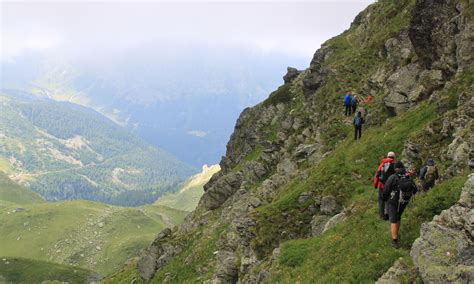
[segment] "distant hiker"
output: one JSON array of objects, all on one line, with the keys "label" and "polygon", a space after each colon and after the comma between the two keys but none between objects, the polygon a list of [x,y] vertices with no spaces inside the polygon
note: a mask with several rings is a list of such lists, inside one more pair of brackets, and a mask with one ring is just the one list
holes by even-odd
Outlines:
[{"label": "distant hiker", "polygon": [[362,126],[365,122],[360,111],[359,110],[353,120],[353,123],[355,131],[355,139],[356,141],[358,136],[359,140],[361,138]]},{"label": "distant hiker", "polygon": [[348,92],[347,92],[344,97],[343,100],[343,104],[345,108],[345,114],[346,116],[350,116],[352,113],[352,104],[351,106],[352,101],[352,97],[350,93]]},{"label": "distant hiker", "polygon": [[411,177],[407,174],[404,165],[400,160],[395,163],[395,174],[390,176],[385,185],[383,193],[383,198],[387,203],[388,211],[389,215],[392,244],[395,248],[399,248],[399,238],[398,234],[400,226],[401,215],[412,197],[417,192],[417,188]]},{"label": "distant hiker", "polygon": [[422,190],[426,192],[427,191],[435,185],[435,181],[439,178],[438,170],[436,166],[435,165],[434,160],[430,159],[428,159],[425,166],[421,168],[420,173],[420,178],[421,182]]},{"label": "distant hiker", "polygon": [[372,100],[372,96],[370,95],[366,98],[365,103],[366,104],[367,104],[371,102]]},{"label": "distant hiker", "polygon": [[376,173],[374,177],[374,185],[375,189],[378,189],[378,197],[379,213],[380,217],[384,220],[388,220],[389,218],[385,202],[383,199],[383,192],[384,186],[386,182],[391,175],[395,173],[394,165],[395,161],[395,152],[388,152],[387,158],[382,159],[380,164],[377,169]]},{"label": "distant hiker", "polygon": [[352,98],[351,103],[352,113],[354,113],[355,115],[357,107],[359,103],[359,100],[355,94]]}]

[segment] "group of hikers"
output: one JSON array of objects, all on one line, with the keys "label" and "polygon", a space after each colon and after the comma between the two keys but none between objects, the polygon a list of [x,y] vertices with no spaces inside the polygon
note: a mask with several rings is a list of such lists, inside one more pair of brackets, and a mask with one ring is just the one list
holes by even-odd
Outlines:
[{"label": "group of hikers", "polygon": [[[356,140],[361,138],[362,132],[362,126],[365,122],[361,112],[359,111],[356,113],[357,108],[360,102],[356,95],[352,95],[350,92],[346,92],[346,93],[343,98],[343,103],[345,110],[345,116],[351,116],[352,114],[356,114],[352,122],[354,126],[355,131],[354,138]],[[368,102],[367,99],[365,103],[370,102],[370,98]]]},{"label": "group of hikers", "polygon": [[[380,217],[384,220],[390,220],[391,242],[394,247],[399,248],[399,232],[401,216],[412,197],[419,191],[413,179],[414,174],[412,170],[406,170],[404,164],[400,161],[396,161],[395,152],[388,152],[387,157],[382,159],[377,169],[374,179],[374,186],[378,191],[378,205]],[[346,92],[343,98],[343,103],[345,111],[345,116],[355,115],[352,121],[354,128],[354,140],[360,139],[362,134],[362,126],[365,122],[363,117],[361,111],[356,111],[360,101],[356,95],[352,95],[350,92]],[[428,159],[425,166],[421,168],[419,175],[422,190],[425,192],[434,186],[436,181],[439,177],[438,171],[432,159]],[[366,104],[370,103],[373,97],[369,96],[365,101]]]},{"label": "group of hikers", "polygon": [[[374,177],[374,186],[378,191],[378,203],[380,218],[390,221],[391,243],[395,248],[399,248],[399,232],[401,216],[413,195],[417,193],[418,189],[413,179],[413,171],[405,169],[404,164],[400,161],[396,161],[395,152],[388,152],[387,157],[382,159]],[[438,171],[433,160],[428,158],[425,166],[421,168],[419,178],[420,176],[422,190],[425,192],[434,186],[436,181],[439,177]]]}]

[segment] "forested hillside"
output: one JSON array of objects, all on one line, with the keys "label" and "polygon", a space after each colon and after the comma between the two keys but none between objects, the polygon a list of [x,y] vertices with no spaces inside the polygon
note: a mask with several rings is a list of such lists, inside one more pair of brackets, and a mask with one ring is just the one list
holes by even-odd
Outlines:
[{"label": "forested hillside", "polygon": [[14,180],[27,186],[48,200],[85,199],[130,206],[153,202],[163,193],[175,190],[178,184],[194,172],[193,168],[179,161],[169,154],[142,141],[95,111],[74,104],[57,102],[46,99],[41,99],[16,91],[3,91],[0,95],[0,102],[2,109],[0,116],[0,170],[6,173]]}]

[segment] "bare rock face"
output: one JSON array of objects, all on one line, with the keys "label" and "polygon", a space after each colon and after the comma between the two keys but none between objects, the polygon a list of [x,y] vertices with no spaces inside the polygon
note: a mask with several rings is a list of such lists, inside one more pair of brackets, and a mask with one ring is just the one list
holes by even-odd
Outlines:
[{"label": "bare rock face", "polygon": [[448,36],[459,33],[459,29],[456,23],[453,19],[458,13],[453,1],[426,0],[424,1],[417,1],[413,10],[410,24],[408,34],[414,47],[414,49],[424,67],[428,68],[432,68],[434,63],[443,69],[455,71],[455,54],[456,46],[452,40],[447,40]]},{"label": "bare rock face", "polygon": [[283,77],[285,85],[286,84],[291,83],[301,72],[302,71],[298,71],[296,68],[290,67],[288,67],[287,70],[287,74]]},{"label": "bare rock face", "polygon": [[145,250],[140,253],[137,268],[142,279],[144,279],[146,283],[154,276],[155,272],[168,263],[173,257],[181,252],[180,248],[166,242],[166,240],[171,234],[171,229],[166,228],[159,234],[151,246]]},{"label": "bare rock face", "polygon": [[399,260],[397,260],[392,267],[377,280],[376,284],[399,284],[400,282],[399,278],[403,276],[405,276],[410,273],[409,268],[405,265]]},{"label": "bare rock face", "polygon": [[203,206],[208,209],[213,209],[217,208],[227,200],[231,196],[238,190],[242,182],[243,176],[239,173],[232,173],[232,172],[224,176],[222,176],[215,182],[206,184],[205,189],[205,193],[201,199],[199,203]]},{"label": "bare rock face", "polygon": [[446,283],[450,282],[463,283],[469,283],[474,281],[474,212],[473,208],[474,192],[474,175],[471,174],[464,186],[459,202],[439,215],[434,217],[433,221],[422,225],[420,237],[415,241],[412,247],[411,255],[420,275],[425,283]]}]

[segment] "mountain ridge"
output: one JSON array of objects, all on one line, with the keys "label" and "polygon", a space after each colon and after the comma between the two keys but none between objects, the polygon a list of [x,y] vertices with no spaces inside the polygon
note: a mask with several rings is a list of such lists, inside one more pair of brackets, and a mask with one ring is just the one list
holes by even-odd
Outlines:
[{"label": "mountain ridge", "polygon": [[[297,281],[304,283],[351,282],[376,282],[400,257],[410,261],[410,246],[420,235],[422,224],[456,203],[468,173],[473,169],[471,154],[473,147],[473,112],[474,7],[468,1],[406,0],[402,1],[378,1],[360,13],[347,31],[327,41],[315,54],[308,69],[285,76],[285,82],[263,102],[242,112],[227,146],[227,152],[220,162],[221,170],[204,186],[205,192],[196,209],[176,229],[163,231],[147,249],[140,254],[136,265],[128,266],[104,282],[134,281],[140,283],[185,282],[224,283],[289,283]],[[379,160],[389,151],[395,151],[408,167],[417,171],[427,158],[434,157],[443,175],[439,184],[407,209],[402,228],[402,248],[398,250],[387,245],[389,240],[387,223],[377,219],[376,204],[370,193],[370,180]],[[368,102],[358,107],[367,121],[361,140],[352,141],[351,117],[343,117],[342,96],[344,91],[351,91]],[[456,265],[463,263],[466,273],[455,276],[462,281],[471,279],[474,268],[470,260],[456,257]],[[410,271],[417,270],[419,263],[407,261]],[[415,279],[429,279],[426,274],[414,274]],[[451,262],[442,264],[450,270],[454,266]],[[399,277],[414,277],[407,271]]]}]

